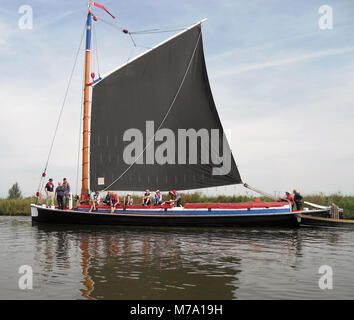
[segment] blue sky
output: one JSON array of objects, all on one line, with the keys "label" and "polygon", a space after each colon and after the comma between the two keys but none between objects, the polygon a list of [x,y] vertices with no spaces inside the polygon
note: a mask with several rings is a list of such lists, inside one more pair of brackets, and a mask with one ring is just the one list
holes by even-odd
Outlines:
[{"label": "blue sky", "polygon": [[[354,194],[354,93],[354,0],[321,1],[317,0],[219,1],[151,1],[101,1],[116,16],[116,24],[131,30],[191,25],[204,18],[208,18],[203,28],[203,40],[209,76],[214,97],[224,128],[231,130],[231,146],[243,180],[257,188],[273,193],[295,188],[306,194],[316,192]],[[6,197],[9,187],[17,180],[25,196],[35,193],[45,162],[65,91],[85,22],[87,1],[2,0],[0,8],[0,67],[2,78],[0,89],[2,119],[0,129],[0,197]],[[83,59],[80,55],[47,173],[57,181],[67,176],[75,190],[79,130]],[[132,44],[128,37],[101,22],[97,26],[97,36],[101,73],[105,74],[126,61],[132,51]],[[333,10],[333,30],[321,30],[318,25],[321,15],[317,12],[322,5],[329,5]],[[33,30],[19,29],[20,5],[30,5],[33,11]],[[164,34],[153,36],[136,36],[138,45],[152,47],[173,34]],[[242,192],[242,186],[221,189],[221,192]],[[107,21],[111,18],[98,8],[96,13]],[[142,53],[145,49],[135,48],[132,56]]]}]

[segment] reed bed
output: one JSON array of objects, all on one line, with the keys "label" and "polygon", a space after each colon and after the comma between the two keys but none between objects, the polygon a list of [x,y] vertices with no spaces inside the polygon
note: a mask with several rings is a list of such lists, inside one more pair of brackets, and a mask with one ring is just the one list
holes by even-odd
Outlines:
[{"label": "reed bed", "polygon": [[16,199],[0,199],[0,215],[20,216],[23,215],[30,215],[30,205],[31,203],[35,203],[35,198],[29,197],[30,198]]}]

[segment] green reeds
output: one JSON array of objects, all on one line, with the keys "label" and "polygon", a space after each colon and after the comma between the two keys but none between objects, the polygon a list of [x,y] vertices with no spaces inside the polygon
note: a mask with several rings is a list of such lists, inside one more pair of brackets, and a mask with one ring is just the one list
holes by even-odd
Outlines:
[{"label": "green reeds", "polygon": [[16,199],[0,199],[0,215],[15,215],[19,216],[24,215],[30,215],[30,205],[31,203],[35,203],[36,199],[34,198],[28,197],[30,198]]}]

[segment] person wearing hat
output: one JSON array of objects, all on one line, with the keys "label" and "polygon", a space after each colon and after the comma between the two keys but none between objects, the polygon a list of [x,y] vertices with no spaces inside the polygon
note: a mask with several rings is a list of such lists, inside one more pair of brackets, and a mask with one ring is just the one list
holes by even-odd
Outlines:
[{"label": "person wearing hat", "polygon": [[161,205],[163,201],[162,198],[162,194],[161,196],[160,190],[157,190],[155,193],[154,201],[154,205]]},{"label": "person wearing hat", "polygon": [[46,185],[44,189],[47,197],[46,198],[46,203],[47,207],[54,206],[54,187],[53,180],[54,179],[50,178]]},{"label": "person wearing hat", "polygon": [[124,206],[128,206],[133,204],[133,199],[130,193],[128,193],[126,197],[125,195],[123,199],[123,204]]}]

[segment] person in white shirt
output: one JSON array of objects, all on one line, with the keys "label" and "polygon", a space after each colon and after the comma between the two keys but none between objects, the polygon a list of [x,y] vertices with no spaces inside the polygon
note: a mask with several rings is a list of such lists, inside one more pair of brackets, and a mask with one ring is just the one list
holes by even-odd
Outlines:
[{"label": "person in white shirt", "polygon": [[90,211],[88,212],[96,211],[97,209],[96,207],[99,203],[100,202],[99,193],[97,190],[92,196],[90,200],[90,205],[91,203]]}]

